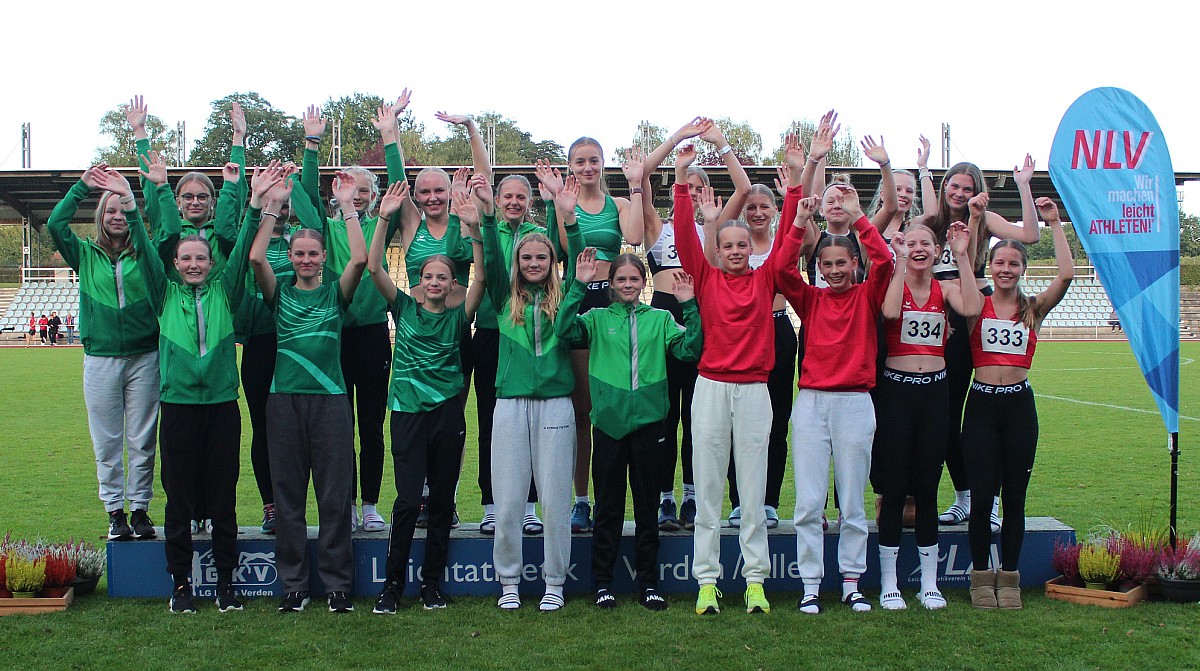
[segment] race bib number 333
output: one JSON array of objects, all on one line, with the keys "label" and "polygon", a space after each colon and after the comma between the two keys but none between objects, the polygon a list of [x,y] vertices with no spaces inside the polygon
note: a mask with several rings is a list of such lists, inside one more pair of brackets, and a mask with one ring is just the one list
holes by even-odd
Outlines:
[{"label": "race bib number 333", "polygon": [[1029,333],[1028,329],[1023,323],[991,318],[983,318],[981,327],[982,350],[986,352],[1024,356],[1027,350]]},{"label": "race bib number 333", "polygon": [[900,342],[909,345],[941,347],[943,343],[945,324],[944,314],[936,312],[904,311],[902,315]]}]

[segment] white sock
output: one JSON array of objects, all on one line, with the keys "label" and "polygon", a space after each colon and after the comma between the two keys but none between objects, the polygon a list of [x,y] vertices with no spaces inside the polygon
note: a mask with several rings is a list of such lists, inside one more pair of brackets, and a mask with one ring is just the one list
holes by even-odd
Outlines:
[{"label": "white sock", "polygon": [[364,502],[362,506],[362,514],[363,518],[371,514],[378,514],[377,508],[376,504],[368,504]]},{"label": "white sock", "polygon": [[495,511],[495,504],[484,504],[484,515],[493,515],[494,517]]},{"label": "white sock", "polygon": [[970,490],[957,491],[957,489],[955,493],[956,497],[956,503],[961,506],[969,508],[970,504],[971,494]]},{"label": "white sock", "polygon": [[564,591],[564,587],[561,585],[546,585],[546,594],[554,594],[558,596],[563,596]]},{"label": "white sock", "polygon": [[918,547],[919,561],[921,572],[921,592],[938,591],[937,580],[937,570],[939,555],[939,545],[935,545],[924,547]]},{"label": "white sock", "polygon": [[820,582],[804,582],[804,596],[816,596],[819,594]]},{"label": "white sock", "polygon": [[683,486],[683,498],[684,502],[695,499],[695,485],[684,483]]},{"label": "white sock", "polygon": [[674,492],[672,491],[661,492],[660,502],[665,502],[669,501],[673,503],[675,502]]},{"label": "white sock", "polygon": [[502,585],[502,594],[511,594],[518,595],[518,585]]},{"label": "white sock", "polygon": [[1000,496],[995,496],[993,502],[991,514],[999,517],[1000,500]]},{"label": "white sock", "polygon": [[422,496],[427,498],[429,495],[429,487],[427,479],[423,484],[422,491]]},{"label": "white sock", "polygon": [[858,577],[850,578],[843,578],[842,587],[842,596],[843,600],[853,593],[858,591]]},{"label": "white sock", "polygon": [[536,502],[527,502],[526,509],[526,513],[525,511],[526,516],[532,515],[536,515]]},{"label": "white sock", "polygon": [[881,589],[882,594],[899,591],[897,575],[897,559],[899,548],[879,545]]},{"label": "white sock", "polygon": [[585,494],[585,495],[575,497],[575,503],[585,503],[590,505],[590,500],[589,496]]}]

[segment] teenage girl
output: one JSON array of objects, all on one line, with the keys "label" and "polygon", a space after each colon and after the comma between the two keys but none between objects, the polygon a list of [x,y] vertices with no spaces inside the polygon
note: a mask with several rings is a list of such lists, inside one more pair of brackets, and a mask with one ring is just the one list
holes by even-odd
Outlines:
[{"label": "teenage girl", "polygon": [[[936,192],[931,179],[921,179],[921,199],[917,198],[917,179],[908,169],[892,169],[893,180],[897,203],[894,213],[890,219],[885,220],[875,217],[883,207],[886,193],[883,181],[877,189],[867,210],[867,215],[878,226],[885,241],[889,241],[893,233],[905,230],[907,224],[922,213],[922,205],[929,206],[936,201]],[[917,157],[918,173],[923,176],[932,175],[927,166],[930,153],[930,144],[927,138],[919,136],[920,146]]]},{"label": "teenage girl", "polygon": [[[99,484],[99,495],[108,517],[108,539],[155,538],[154,526],[147,513],[153,493],[155,437],[159,411],[159,389],[158,320],[148,295],[145,266],[150,261],[131,244],[130,229],[144,226],[133,199],[122,179],[101,180],[110,173],[104,164],[88,169],[49,216],[47,228],[65,263],[78,273],[80,280],[80,337],[84,348],[83,389]],[[95,213],[96,240],[81,240],[69,226],[79,206],[94,191],[102,191]],[[122,188],[121,194],[105,189]],[[131,512],[126,516],[126,501]]]},{"label": "teenage girl", "polygon": [[[496,225],[485,204],[482,226],[487,295],[498,315],[501,336],[491,466],[496,515],[494,562],[502,590],[497,606],[509,610],[521,607],[518,588],[522,570],[522,520],[532,475],[542,501],[545,525],[543,574],[546,590],[539,607],[544,611],[558,610],[564,605],[563,590],[569,563],[571,539],[570,502],[571,474],[574,469],[574,412],[569,397],[574,384],[567,343],[557,337],[552,325],[562,302],[562,289],[557,273],[554,246],[548,237],[532,232],[514,243],[511,270],[501,257],[502,249]],[[576,219],[576,203],[581,188],[572,176],[555,197],[563,218],[572,262],[583,247]]]},{"label": "teenage girl", "polygon": [[[896,568],[906,498],[911,494],[915,501],[915,527],[921,573],[920,603],[928,609],[945,608],[946,602],[937,587],[938,540],[937,493],[945,447],[946,411],[948,400],[944,353],[947,306],[970,318],[978,314],[981,300],[973,286],[962,292],[958,282],[933,280],[931,268],[941,251],[933,231],[921,223],[891,233],[891,244],[897,264],[883,303],[884,329],[887,356],[873,396],[878,427],[872,455],[872,486],[882,498],[879,519],[879,548],[881,579],[881,606],[888,611],[907,607],[899,589]],[[966,266],[969,234],[964,223],[952,223],[947,238],[955,259]]]},{"label": "teenage girl", "polygon": [[[460,348],[482,294],[482,277],[473,285],[464,302],[453,298],[456,284],[454,262],[445,255],[433,254],[424,260],[419,271],[420,301],[398,290],[382,263],[386,249],[384,224],[374,230],[367,267],[377,289],[387,301],[397,324],[390,395],[392,448],[397,494],[393,512],[384,586],[375,603],[373,613],[395,613],[403,588],[416,521],[422,506],[422,484],[428,483],[428,520],[420,595],[424,609],[446,608],[447,602],[441,591],[440,578],[445,569],[457,479],[465,441],[465,417],[459,396],[465,386]],[[482,242],[478,239],[479,211],[466,194],[455,193],[453,201],[464,223],[472,226],[475,255],[482,268]],[[408,182],[391,183],[380,204],[380,222],[389,222],[407,198]]]},{"label": "teenage girl", "polygon": [[659,494],[657,477],[668,454],[665,443],[667,409],[667,354],[681,360],[699,359],[703,338],[691,278],[681,271],[675,271],[672,290],[683,311],[685,325],[681,326],[668,311],[652,308],[639,301],[646,282],[646,269],[637,255],[621,254],[609,266],[608,283],[616,301],[578,316],[575,308],[584,298],[588,284],[596,280],[596,251],[590,247],[577,257],[576,274],[557,318],[558,337],[588,345],[593,435],[592,469],[596,496],[596,509],[592,569],[597,606],[608,609],[618,604],[610,588],[622,534],[627,486],[631,489],[634,509],[636,577],[640,585],[640,604],[653,611],[666,610],[667,602],[657,591],[659,541],[656,508]]},{"label": "teenage girl", "polygon": [[1027,378],[1037,344],[1037,333],[1044,317],[1061,301],[1073,279],[1074,261],[1053,200],[1042,196],[1035,204],[1052,232],[1058,271],[1046,289],[1035,297],[1022,293],[1019,283],[1028,263],[1024,246],[1012,240],[1001,240],[992,250],[989,270],[995,293],[983,297],[982,314],[970,320],[970,341],[975,370],[965,412],[962,433],[965,463],[974,501],[985,500],[996,495],[998,485],[1005,513],[1000,534],[1000,567],[990,566],[992,531],[987,510],[973,507],[968,525],[972,556],[971,596],[974,607],[1016,609],[1022,608],[1018,567],[1024,532],[1025,497],[1034,464],[1038,435],[1038,421],[1033,392]]},{"label": "teenage girl", "polygon": [[276,500],[276,564],[284,593],[278,609],[282,612],[301,611],[309,602],[306,503],[311,473],[319,512],[318,573],[326,589],[329,608],[336,613],[354,610],[349,596],[353,572],[350,514],[354,473],[348,466],[353,462],[353,424],[341,367],[335,353],[341,352],[342,325],[366,264],[366,249],[355,201],[362,197],[356,176],[340,170],[334,179],[333,190],[345,229],[348,259],[340,275],[328,267],[324,237],[313,226],[319,224],[317,212],[296,200],[296,210],[305,228],[294,233],[288,250],[295,272],[294,284],[279,283],[265,255],[280,203],[267,203],[249,257],[256,279],[276,319],[279,352],[267,406],[272,483]]},{"label": "teenage girl", "polygon": [[[817,245],[815,256],[826,287],[808,285],[793,267],[785,268],[780,287],[805,326],[804,355],[792,417],[794,467],[797,497],[794,519],[799,569],[805,592],[797,607],[804,613],[815,614],[821,611],[818,593],[824,573],[822,516],[828,491],[829,462],[832,454],[836,490],[842,494],[840,505],[843,518],[839,528],[839,565],[843,577],[842,601],[857,611],[870,611],[870,604],[858,590],[858,579],[866,569],[867,531],[863,497],[870,470],[872,440],[875,429],[875,414],[868,391],[876,384],[876,321],[895,265],[877,229],[861,212],[856,191],[848,185],[835,185],[826,189],[822,210],[843,213],[853,224],[861,248],[866,250],[871,266],[866,282],[853,283],[861,261],[848,237],[828,236]],[[806,205],[801,204],[799,188],[791,187],[785,200],[783,219],[787,220],[797,206],[804,215]]]}]

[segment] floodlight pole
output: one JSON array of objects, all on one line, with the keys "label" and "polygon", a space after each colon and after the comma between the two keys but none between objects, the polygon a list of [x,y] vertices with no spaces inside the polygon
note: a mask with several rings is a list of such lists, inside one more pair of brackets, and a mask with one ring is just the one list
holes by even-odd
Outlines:
[{"label": "floodlight pole", "polygon": [[1171,432],[1170,437],[1171,472],[1169,513],[1170,541],[1172,549],[1176,549],[1177,541],[1177,505],[1178,483],[1178,458],[1179,454],[1178,437],[1178,432]]}]

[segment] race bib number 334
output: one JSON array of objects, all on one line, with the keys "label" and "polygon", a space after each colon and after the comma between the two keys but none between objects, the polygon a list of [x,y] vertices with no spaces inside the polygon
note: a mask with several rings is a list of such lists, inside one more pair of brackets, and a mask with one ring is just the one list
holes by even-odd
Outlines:
[{"label": "race bib number 334", "polygon": [[945,328],[944,313],[932,312],[904,311],[902,315],[900,342],[904,344],[922,346],[932,346],[939,347],[943,345],[943,339]]},{"label": "race bib number 334", "polygon": [[1029,335],[1028,329],[1023,323],[991,318],[983,318],[981,327],[982,350],[986,352],[1024,356],[1027,350]]}]

